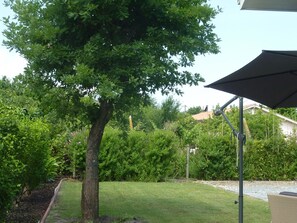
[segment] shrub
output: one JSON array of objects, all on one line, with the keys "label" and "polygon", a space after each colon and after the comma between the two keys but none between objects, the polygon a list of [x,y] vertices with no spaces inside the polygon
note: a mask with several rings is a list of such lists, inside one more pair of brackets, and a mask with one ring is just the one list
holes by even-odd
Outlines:
[{"label": "shrub", "polygon": [[67,130],[63,131],[65,132],[61,131],[61,132],[56,134],[52,140],[51,145],[51,154],[54,158],[56,163],[59,167],[57,170],[57,174],[60,175],[70,175],[72,174],[71,169],[71,156],[69,146],[68,146],[71,139],[71,132]]},{"label": "shrub", "polygon": [[15,158],[15,149],[13,143],[16,139],[15,135],[9,134],[4,135],[0,133],[0,183],[1,181],[0,192],[1,196],[0,197],[0,222],[5,216],[7,211],[11,207],[12,203],[17,196],[20,192],[22,188],[21,187],[21,183],[20,179],[24,168],[24,164]]},{"label": "shrub", "polygon": [[233,180],[238,176],[236,166],[236,142],[227,136],[219,135],[220,136],[205,134],[201,134],[197,139],[196,145],[198,145],[198,149],[195,155],[190,155],[194,158],[191,159],[191,176],[199,179],[208,180]]},{"label": "shrub", "polygon": [[[78,178],[82,176],[85,170],[85,156],[87,145],[87,140],[89,131],[86,127],[72,131],[67,128],[56,135],[52,141],[51,148],[52,155],[56,158],[54,158],[54,162],[59,165],[58,171],[60,175],[70,175],[75,178]],[[66,127],[66,122],[65,125]]]},{"label": "shrub", "polygon": [[180,168],[180,158],[178,150],[178,139],[173,132],[165,130],[156,130],[150,133],[146,133],[141,131],[132,131],[125,133],[121,130],[108,127],[105,132],[102,141],[99,156],[99,177],[101,181],[127,180],[140,181],[162,181],[169,177],[173,177],[180,171],[176,169]]},{"label": "shrub", "polygon": [[146,173],[146,164],[145,155],[148,149],[149,141],[149,140],[146,133],[142,131],[131,131],[128,133],[127,142],[127,147],[125,165],[126,170],[125,177],[126,180],[138,181],[139,180],[145,179]]},{"label": "shrub", "polygon": [[294,143],[291,141],[286,142],[283,138],[277,137],[269,139],[265,140],[252,140],[248,142],[245,155],[245,171],[246,179],[253,180],[290,180],[295,179],[296,175],[296,148],[296,140]]},{"label": "shrub", "polygon": [[87,140],[89,131],[87,128],[84,128],[80,130],[72,133],[68,143],[67,146],[69,154],[70,164],[70,171],[75,179],[76,176],[77,177],[82,176],[85,170],[85,161],[87,144]]},{"label": "shrub", "polygon": [[146,179],[144,180],[151,181],[164,181],[168,177],[172,177],[176,169],[174,168],[179,165],[177,164],[179,160],[178,153],[178,145],[179,145],[177,136],[173,132],[166,130],[156,130],[148,134],[149,144],[148,150],[145,155],[146,159]]},{"label": "shrub", "polygon": [[0,183],[0,211],[1,209],[0,218],[4,218],[7,211],[11,206],[13,201],[20,195],[24,188],[30,190],[37,186],[49,176],[48,170],[51,170],[54,175],[52,167],[53,162],[49,162],[50,158],[50,151],[47,125],[40,119],[32,119],[25,116],[21,109],[6,106],[0,103]]},{"label": "shrub", "polygon": [[105,181],[124,180],[126,171],[125,168],[126,158],[127,160],[125,149],[126,151],[126,143],[123,136],[123,132],[119,129],[107,127],[104,132],[104,135],[101,143],[101,147],[99,153],[99,177],[100,181]]},{"label": "shrub", "polygon": [[22,176],[23,186],[28,188],[29,190],[33,189],[37,186],[42,182],[46,180],[47,175],[47,168],[49,169],[50,161],[49,163],[50,155],[50,147],[49,130],[47,125],[39,119],[32,120],[24,118],[26,119],[22,119],[19,125],[20,131],[19,138],[20,136],[19,149],[16,156],[25,166]]}]

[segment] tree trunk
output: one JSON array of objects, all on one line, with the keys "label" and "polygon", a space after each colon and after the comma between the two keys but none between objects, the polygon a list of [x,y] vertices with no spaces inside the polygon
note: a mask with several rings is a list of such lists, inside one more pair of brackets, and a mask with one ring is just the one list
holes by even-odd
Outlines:
[{"label": "tree trunk", "polygon": [[91,222],[95,223],[99,222],[99,184],[98,161],[99,148],[103,135],[104,129],[111,117],[113,109],[111,102],[107,101],[102,101],[100,104],[99,116],[92,125],[89,135],[88,139],[86,157],[86,168],[85,175],[83,183],[82,191],[81,208],[82,212],[83,222]]}]

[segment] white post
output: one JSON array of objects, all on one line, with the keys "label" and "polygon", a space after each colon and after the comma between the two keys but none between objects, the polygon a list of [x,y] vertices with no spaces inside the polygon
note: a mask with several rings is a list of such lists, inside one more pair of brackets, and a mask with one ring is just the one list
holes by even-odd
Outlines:
[{"label": "white post", "polygon": [[190,152],[190,148],[188,145],[187,149],[187,153],[186,164],[186,179],[189,179],[189,166]]}]

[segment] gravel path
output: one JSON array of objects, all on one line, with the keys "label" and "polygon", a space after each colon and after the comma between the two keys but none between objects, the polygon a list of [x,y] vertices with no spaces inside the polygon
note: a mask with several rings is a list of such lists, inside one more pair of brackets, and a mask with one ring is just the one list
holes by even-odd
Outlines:
[{"label": "gravel path", "polygon": [[[297,192],[297,181],[244,181],[243,187],[243,191],[245,195],[247,195],[261,199],[267,201],[267,194],[277,194],[283,191]],[[220,188],[237,193],[238,193],[239,184],[238,181],[198,181],[205,184],[211,185],[215,187]]]}]

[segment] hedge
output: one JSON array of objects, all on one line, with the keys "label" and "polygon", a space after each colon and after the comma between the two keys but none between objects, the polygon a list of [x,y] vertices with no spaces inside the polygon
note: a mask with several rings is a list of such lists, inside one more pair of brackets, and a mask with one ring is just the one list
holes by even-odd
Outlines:
[{"label": "hedge", "polygon": [[244,172],[246,179],[251,180],[295,180],[297,175],[297,151],[296,140],[291,139],[286,141],[284,138],[271,138],[273,139],[261,140],[252,140],[247,143],[246,147],[246,151],[244,155],[245,159]]},{"label": "hedge", "polygon": [[26,116],[20,109],[6,106],[0,103],[0,183],[1,181],[0,190],[0,221],[4,218],[7,212],[17,197],[22,195],[24,190],[30,191],[36,187],[42,182],[55,173],[55,163],[53,159],[50,155],[49,136],[49,130],[47,125],[40,119],[32,119]]},{"label": "hedge", "polygon": [[118,129],[107,128],[104,134],[99,155],[99,172],[100,174],[99,179],[102,181],[128,180],[139,181],[162,181],[171,176],[177,171],[177,164],[180,160],[178,149],[178,142],[177,138],[173,132],[164,130],[156,130],[150,133],[146,133],[141,131],[132,131],[126,134]]}]

